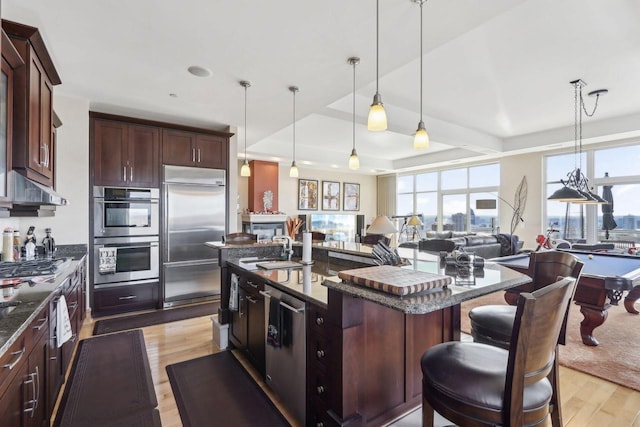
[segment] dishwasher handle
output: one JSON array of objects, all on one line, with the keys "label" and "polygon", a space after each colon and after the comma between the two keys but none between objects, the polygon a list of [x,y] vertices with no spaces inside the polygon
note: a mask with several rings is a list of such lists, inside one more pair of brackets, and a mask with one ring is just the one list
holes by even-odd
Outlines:
[{"label": "dishwasher handle", "polygon": [[295,313],[302,313],[305,311],[305,307],[304,306],[300,308],[296,308],[290,305],[283,301],[280,301],[280,305],[285,308]]}]

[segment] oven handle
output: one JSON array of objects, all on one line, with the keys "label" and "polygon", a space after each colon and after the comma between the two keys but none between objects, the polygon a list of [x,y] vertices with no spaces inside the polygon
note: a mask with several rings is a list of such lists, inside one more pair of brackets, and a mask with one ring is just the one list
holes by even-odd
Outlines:
[{"label": "oven handle", "polygon": [[119,203],[123,204],[140,203],[159,204],[159,200],[155,199],[140,199],[118,200],[112,200],[98,199],[94,199],[95,202],[98,203],[102,204],[107,203]]},{"label": "oven handle", "polygon": [[154,247],[158,247],[160,245],[156,242],[150,242],[152,243],[141,245],[136,244],[130,245],[125,245],[116,243],[110,244],[96,245],[95,247],[99,248],[104,247],[123,249],[141,249]]}]

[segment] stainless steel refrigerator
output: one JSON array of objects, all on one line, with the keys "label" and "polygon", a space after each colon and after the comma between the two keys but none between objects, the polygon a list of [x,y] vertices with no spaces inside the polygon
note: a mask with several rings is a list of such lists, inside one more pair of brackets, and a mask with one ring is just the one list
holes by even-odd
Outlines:
[{"label": "stainless steel refrigerator", "polygon": [[208,247],[203,244],[208,241],[221,241],[226,231],[226,207],[225,170],[164,165],[163,170],[163,183],[162,192],[164,212],[163,237],[163,268],[164,302],[165,307],[186,303],[213,299],[220,294],[220,274],[217,249]]}]

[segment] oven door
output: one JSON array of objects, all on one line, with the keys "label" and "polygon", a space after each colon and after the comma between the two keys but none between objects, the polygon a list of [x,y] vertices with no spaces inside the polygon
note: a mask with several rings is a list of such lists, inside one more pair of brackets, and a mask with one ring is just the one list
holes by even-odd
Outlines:
[{"label": "oven door", "polygon": [[[111,198],[106,197],[94,197],[93,201],[94,221],[94,237],[157,235],[159,234],[159,199],[154,197],[137,199],[129,198]],[[150,195],[157,194],[157,189],[152,189],[156,191]]]},{"label": "oven door", "polygon": [[148,279],[157,279],[159,275],[159,243],[157,235],[152,237],[131,237],[103,238],[94,240],[94,285],[109,284]]}]

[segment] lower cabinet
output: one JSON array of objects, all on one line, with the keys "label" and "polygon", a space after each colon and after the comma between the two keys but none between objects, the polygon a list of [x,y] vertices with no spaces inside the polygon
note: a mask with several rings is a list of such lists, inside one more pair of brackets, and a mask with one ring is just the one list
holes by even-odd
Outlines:
[{"label": "lower cabinet", "polygon": [[265,282],[235,269],[231,269],[229,277],[233,274],[237,275],[239,283],[238,290],[238,310],[231,313],[230,338],[232,344],[237,348],[244,351],[246,356],[263,377],[265,373],[265,349],[266,343],[265,305],[264,298],[259,292],[264,290]]},{"label": "lower cabinet", "polygon": [[[82,324],[84,287],[86,283],[84,264],[81,262],[78,267],[50,296],[48,305],[41,310],[23,332],[0,358],[0,425],[4,427],[48,426],[59,393],[75,347],[78,341],[78,334]],[[57,342],[57,319],[61,295],[65,296],[70,318],[73,337],[58,349]]]},{"label": "lower cabinet", "polygon": [[159,294],[159,284],[156,280],[155,282],[104,288],[94,289],[93,294],[93,313],[97,316],[140,310],[158,308]]}]

